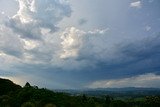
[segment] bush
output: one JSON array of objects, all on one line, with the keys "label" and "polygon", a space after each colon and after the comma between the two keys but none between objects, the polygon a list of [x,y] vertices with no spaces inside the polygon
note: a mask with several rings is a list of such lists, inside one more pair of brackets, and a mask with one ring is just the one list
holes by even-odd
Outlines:
[{"label": "bush", "polygon": [[21,107],[35,107],[35,104],[31,102],[27,102],[23,103]]},{"label": "bush", "polygon": [[52,104],[46,104],[45,107],[56,107],[56,105]]}]

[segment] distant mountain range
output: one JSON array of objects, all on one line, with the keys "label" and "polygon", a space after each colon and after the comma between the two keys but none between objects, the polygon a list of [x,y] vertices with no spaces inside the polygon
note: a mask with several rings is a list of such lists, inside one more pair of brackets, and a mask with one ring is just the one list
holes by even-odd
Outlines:
[{"label": "distant mountain range", "polygon": [[137,87],[139,88],[135,87],[127,87],[125,88],[105,88],[89,89],[73,90],[54,90],[56,91],[69,93],[75,95],[84,94],[92,96],[99,96],[108,95],[118,97],[128,96],[135,97],[145,96],[150,95],[148,96],[153,95],[160,95],[160,88],[145,88]]},{"label": "distant mountain range", "polygon": [[[52,90],[58,92],[63,92],[68,93],[72,95],[80,95],[85,94],[91,96],[100,96],[109,95],[115,97],[128,97],[126,96],[134,97],[149,96],[160,95],[160,88],[145,88],[137,87],[139,88],[135,87],[128,87],[124,88],[105,88],[89,89],[79,89],[75,90],[71,89],[64,90],[66,89]],[[7,79],[1,79],[0,77],[0,95],[5,94],[7,94],[9,92],[18,90],[22,88],[21,86],[15,84],[11,81]]]},{"label": "distant mountain range", "polygon": [[122,91],[158,91],[159,90],[160,92],[160,88],[151,88],[137,87],[126,87],[122,88],[104,88],[90,89],[87,90],[101,90],[105,91],[103,90],[108,91],[119,91],[117,92]]}]

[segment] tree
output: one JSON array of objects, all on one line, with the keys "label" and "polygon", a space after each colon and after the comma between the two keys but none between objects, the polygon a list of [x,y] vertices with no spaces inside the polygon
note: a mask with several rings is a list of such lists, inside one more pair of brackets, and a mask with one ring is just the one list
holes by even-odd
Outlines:
[{"label": "tree", "polygon": [[27,82],[24,87],[30,87],[32,86],[28,83],[30,82]]},{"label": "tree", "polygon": [[108,107],[127,107],[127,104],[124,102],[120,100],[113,100],[110,104],[110,106]]},{"label": "tree", "polygon": [[85,94],[83,94],[82,98],[82,102],[86,102],[87,100],[87,98]]},{"label": "tree", "polygon": [[106,104],[110,104],[110,102],[114,99],[108,95],[106,96],[105,97],[105,102]]}]

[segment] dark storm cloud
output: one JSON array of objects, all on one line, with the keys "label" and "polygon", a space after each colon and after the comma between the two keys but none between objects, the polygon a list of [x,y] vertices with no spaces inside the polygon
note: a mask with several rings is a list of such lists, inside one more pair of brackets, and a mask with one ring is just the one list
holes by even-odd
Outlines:
[{"label": "dark storm cloud", "polygon": [[[95,61],[97,67],[95,70],[91,70],[96,73],[95,74],[94,77],[97,79],[116,78],[121,78],[128,77],[136,75],[138,75],[146,73],[154,73],[159,74],[160,72],[160,62],[159,64],[160,56],[160,36],[158,35],[159,36],[149,38],[131,43],[125,44],[127,43],[121,44],[117,47],[118,53],[116,54],[117,58],[109,61],[108,60],[104,58],[104,60],[100,61]],[[91,60],[94,61],[94,54],[91,58]]]}]

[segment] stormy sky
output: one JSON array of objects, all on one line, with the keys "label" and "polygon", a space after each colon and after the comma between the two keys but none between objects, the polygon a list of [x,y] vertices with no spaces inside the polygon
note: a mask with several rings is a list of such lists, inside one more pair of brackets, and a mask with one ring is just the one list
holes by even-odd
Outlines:
[{"label": "stormy sky", "polygon": [[108,88],[131,87],[151,87],[160,88],[160,11],[160,0],[0,0],[0,77],[10,79],[23,86],[28,81],[33,85],[37,85],[41,87],[46,87],[52,89],[72,89],[95,88]]}]

